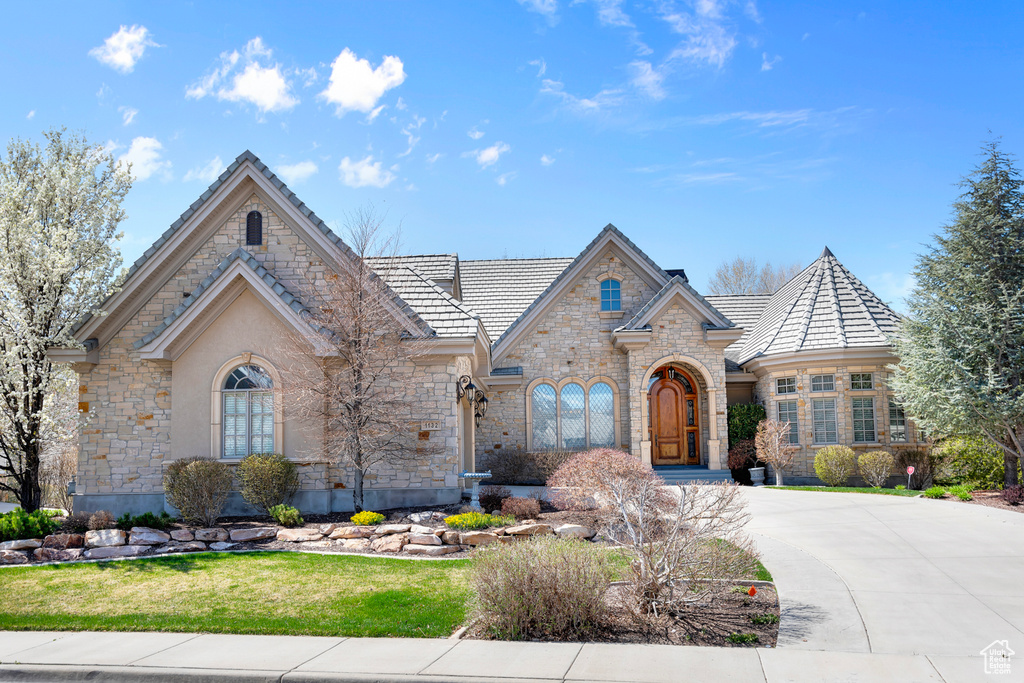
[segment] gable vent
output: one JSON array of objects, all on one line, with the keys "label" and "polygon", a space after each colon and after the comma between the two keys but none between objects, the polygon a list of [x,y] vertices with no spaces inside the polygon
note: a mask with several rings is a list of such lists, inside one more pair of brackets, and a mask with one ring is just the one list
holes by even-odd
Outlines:
[{"label": "gable vent", "polygon": [[262,216],[260,212],[256,211],[252,211],[248,213],[246,221],[246,245],[262,245],[263,241],[262,220]]}]

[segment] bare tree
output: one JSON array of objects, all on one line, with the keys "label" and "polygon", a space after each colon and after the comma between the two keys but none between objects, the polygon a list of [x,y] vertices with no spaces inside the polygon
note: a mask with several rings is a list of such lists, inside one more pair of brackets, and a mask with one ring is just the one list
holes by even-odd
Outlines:
[{"label": "bare tree", "polygon": [[767,463],[773,468],[776,476],[776,485],[782,486],[784,471],[792,462],[798,449],[790,443],[791,423],[768,419],[761,421],[758,425],[755,439],[757,459]]},{"label": "bare tree", "polygon": [[738,257],[733,260],[721,263],[708,283],[708,293],[717,295],[732,294],[772,294],[803,269],[799,263],[781,266],[773,266],[769,261],[760,266],[754,257],[747,259]]},{"label": "bare tree", "polygon": [[353,499],[356,512],[364,509],[364,480],[367,473],[383,464],[400,465],[426,453],[426,448],[409,443],[411,404],[406,392],[410,362],[416,351],[415,338],[406,330],[392,291],[366,261],[395,255],[398,237],[384,233],[382,217],[371,207],[358,210],[347,219],[343,234],[355,255],[341,269],[306,287],[304,299],[308,309],[309,336],[294,335],[285,386],[300,419],[322,431],[323,456],[352,470],[354,479]]}]

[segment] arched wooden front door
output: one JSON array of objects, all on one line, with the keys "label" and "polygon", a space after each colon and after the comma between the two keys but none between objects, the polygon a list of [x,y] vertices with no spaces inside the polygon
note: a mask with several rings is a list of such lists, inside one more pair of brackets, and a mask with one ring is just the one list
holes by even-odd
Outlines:
[{"label": "arched wooden front door", "polygon": [[658,370],[651,377],[648,393],[652,460],[654,465],[700,465],[700,432],[698,399],[696,389],[697,385],[688,374],[678,369],[665,367]]}]

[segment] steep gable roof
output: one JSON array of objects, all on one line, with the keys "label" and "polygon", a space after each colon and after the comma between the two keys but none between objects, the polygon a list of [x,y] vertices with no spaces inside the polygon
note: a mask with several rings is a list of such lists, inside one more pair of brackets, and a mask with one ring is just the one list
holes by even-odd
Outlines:
[{"label": "steep gable roof", "polygon": [[480,317],[462,303],[457,300],[424,273],[412,267],[388,267],[378,273],[386,283],[426,321],[439,337],[471,337],[476,335],[480,328]]},{"label": "steep gable roof", "polygon": [[570,258],[558,258],[479,260],[459,261],[462,301],[480,317],[489,335],[496,340],[518,318],[574,259]]},{"label": "steep gable roof", "polygon": [[649,327],[652,321],[657,318],[662,310],[669,305],[674,297],[678,296],[697,312],[705,317],[704,324],[712,327],[725,328],[735,327],[734,323],[727,318],[691,287],[686,280],[677,275],[671,278],[654,297],[625,324],[617,329],[628,330],[641,329]]},{"label": "steep gable roof", "polygon": [[364,260],[380,274],[390,268],[411,268],[417,270],[434,282],[438,284],[442,282],[451,283],[456,279],[459,262],[458,254],[452,253],[450,254],[432,254],[373,257]]},{"label": "steep gable roof", "polygon": [[772,297],[772,294],[740,294],[736,295],[705,295],[704,299],[738,326],[750,330],[755,326]]},{"label": "steep gable roof", "polygon": [[876,347],[890,345],[889,336],[896,331],[899,317],[835,258],[827,246],[819,258],[791,280],[772,296],[755,327],[746,337],[735,358],[742,364],[756,357],[822,349],[842,349],[854,347]]}]

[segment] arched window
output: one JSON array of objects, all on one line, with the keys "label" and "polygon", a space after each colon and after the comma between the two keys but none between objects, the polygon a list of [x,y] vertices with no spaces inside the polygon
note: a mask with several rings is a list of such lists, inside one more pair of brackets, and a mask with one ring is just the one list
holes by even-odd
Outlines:
[{"label": "arched window", "polygon": [[533,451],[560,449],[570,451],[580,451],[590,448],[608,447],[615,448],[619,445],[618,390],[611,378],[597,377],[588,381],[578,378],[567,378],[559,382],[545,378],[538,378],[527,388],[527,448]]},{"label": "arched window", "polygon": [[613,279],[607,279],[601,282],[601,311],[621,311],[621,300],[620,281]]},{"label": "arched window", "polygon": [[246,245],[263,245],[262,218],[261,213],[257,211],[250,211],[247,216],[246,223]]},{"label": "arched window", "polygon": [[547,384],[540,384],[533,389],[531,397],[532,419],[532,447],[537,450],[543,450],[554,449],[557,445],[557,428],[556,395],[555,388]]},{"label": "arched window", "polygon": [[609,384],[603,382],[599,382],[592,385],[589,390],[589,444],[591,448],[606,447],[615,447],[615,439],[614,392]]},{"label": "arched window", "polygon": [[559,415],[561,431],[561,448],[569,450],[577,450],[586,448],[586,436],[585,393],[582,386],[574,383],[564,385],[561,390]]},{"label": "arched window", "polygon": [[274,426],[275,422],[274,407],[273,382],[269,374],[261,367],[251,364],[238,367],[230,373],[223,386],[223,456],[227,458],[241,458],[250,454],[274,451]]}]

